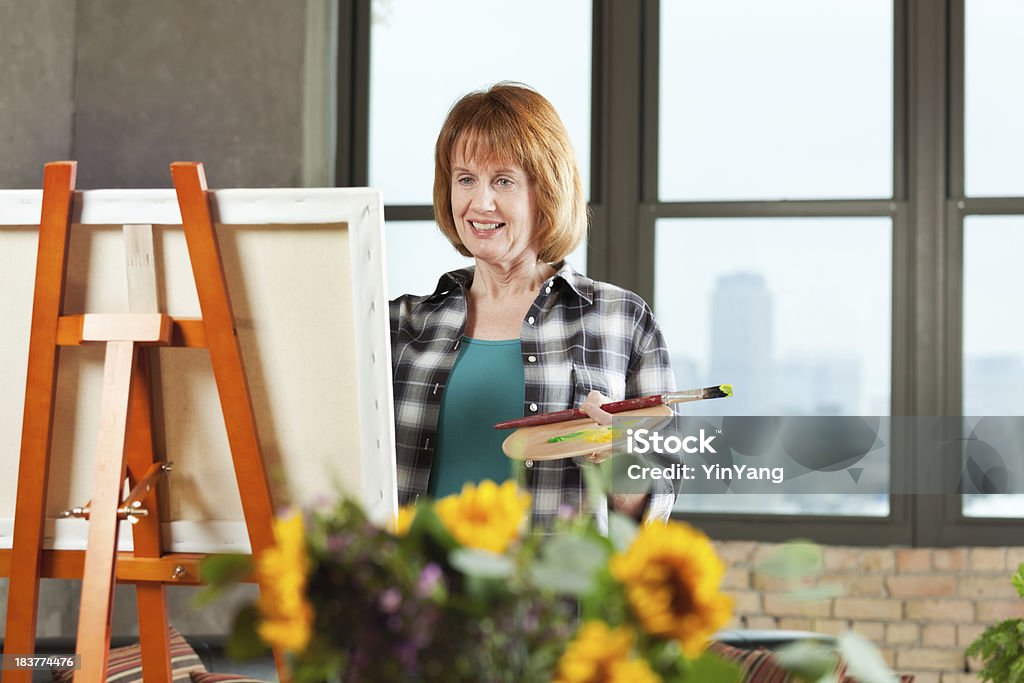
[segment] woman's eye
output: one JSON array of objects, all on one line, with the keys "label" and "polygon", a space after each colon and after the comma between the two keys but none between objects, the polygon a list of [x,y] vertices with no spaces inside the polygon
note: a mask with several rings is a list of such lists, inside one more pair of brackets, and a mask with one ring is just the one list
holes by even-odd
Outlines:
[{"label": "woman's eye", "polygon": [[459,177],[456,181],[459,185],[466,186],[470,185],[472,183],[472,179],[469,177]]},{"label": "woman's eye", "polygon": [[513,187],[514,183],[511,179],[505,178],[501,178],[497,180],[498,187],[507,188]]}]

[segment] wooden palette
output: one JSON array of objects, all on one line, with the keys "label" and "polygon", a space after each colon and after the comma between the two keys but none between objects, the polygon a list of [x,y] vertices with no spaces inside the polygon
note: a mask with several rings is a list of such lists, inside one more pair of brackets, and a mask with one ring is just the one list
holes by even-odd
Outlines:
[{"label": "wooden palette", "polygon": [[[598,442],[587,440],[587,436],[596,437],[603,428],[588,418],[569,421],[523,428],[515,431],[506,438],[502,446],[504,452],[510,459],[541,461],[597,454],[602,455],[611,454],[612,440]],[[667,423],[673,414],[669,406],[664,405],[655,407],[623,412],[615,415],[615,426],[620,429],[637,428],[656,429]],[[578,432],[585,434],[563,440],[552,442],[553,438],[572,436]],[[599,456],[596,460],[605,459]]]}]

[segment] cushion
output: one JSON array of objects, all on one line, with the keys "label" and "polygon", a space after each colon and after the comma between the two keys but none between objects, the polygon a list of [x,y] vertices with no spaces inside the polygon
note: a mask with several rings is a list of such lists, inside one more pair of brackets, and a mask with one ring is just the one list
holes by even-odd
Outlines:
[{"label": "cushion", "polygon": [[[790,679],[787,672],[778,664],[772,651],[762,647],[751,649],[739,648],[719,642],[714,642],[709,645],[708,650],[722,659],[730,662],[739,667],[743,675],[742,681],[752,683],[789,683]],[[845,662],[841,662],[836,673],[836,679],[842,683],[856,683],[856,679],[847,675]],[[910,675],[904,675],[900,677],[901,683],[913,683],[914,677]]]},{"label": "cushion", "polygon": [[194,671],[190,673],[192,683],[265,683],[264,681],[240,675],[225,673]]},{"label": "cushion", "polygon": [[[111,649],[108,658],[106,683],[142,683],[142,662],[141,645],[133,645]],[[180,633],[174,628],[169,628],[172,677],[173,683],[192,683],[189,674],[194,671],[203,672],[205,668],[198,656]],[[56,683],[72,683],[74,670],[54,670],[51,675]]]},{"label": "cushion", "polygon": [[744,649],[713,641],[708,647],[708,651],[724,660],[732,663],[739,667],[743,676],[742,680],[759,683],[787,683],[790,679],[787,671],[778,664],[772,652],[766,648]]}]

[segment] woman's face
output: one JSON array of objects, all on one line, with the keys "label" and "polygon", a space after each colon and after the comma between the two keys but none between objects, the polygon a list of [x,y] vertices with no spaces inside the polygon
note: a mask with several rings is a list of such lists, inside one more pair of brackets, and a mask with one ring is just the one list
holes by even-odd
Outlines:
[{"label": "woman's face", "polygon": [[[479,261],[500,266],[511,266],[526,258],[532,264],[536,262],[537,250],[534,239],[535,199],[532,183],[521,166],[465,159],[462,151],[456,151],[452,161],[451,198],[453,218],[460,238],[470,253]],[[463,146],[456,144],[456,150]]]}]

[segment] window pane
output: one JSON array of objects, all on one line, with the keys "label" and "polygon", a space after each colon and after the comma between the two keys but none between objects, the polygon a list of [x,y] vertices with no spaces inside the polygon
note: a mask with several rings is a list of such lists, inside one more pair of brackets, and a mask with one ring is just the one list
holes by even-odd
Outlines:
[{"label": "window pane", "polygon": [[[1019,314],[1020,294],[1024,289],[1024,274],[1019,265],[1019,255],[1024,249],[1024,216],[968,216],[964,222],[963,383],[963,414],[969,416],[1024,415],[1024,322]],[[1024,517],[1024,495],[975,495],[964,497],[963,509],[966,516],[1005,517]]]},{"label": "window pane", "polygon": [[374,0],[371,39],[370,126],[369,135],[369,185],[383,189],[387,205],[432,204],[433,150],[437,135],[450,106],[463,94],[506,80],[523,82],[538,90],[554,104],[567,128],[575,148],[585,188],[589,188],[591,97],[591,58],[592,4],[590,0],[521,0],[513,5],[492,0],[461,2],[454,0]]},{"label": "window pane", "polygon": [[388,298],[392,299],[404,294],[428,294],[433,292],[439,277],[446,272],[472,265],[472,259],[464,257],[458,253],[441,233],[433,221],[387,221],[385,225],[387,262]]},{"label": "window pane", "polygon": [[662,200],[787,199],[889,197],[892,193],[892,38],[892,0],[782,0],[774,3],[761,0],[667,0],[661,3],[659,194]]},{"label": "window pane", "polygon": [[[803,219],[665,219],[656,222],[655,310],[668,342],[678,385],[684,388],[730,383],[736,388],[734,398],[685,405],[681,411],[698,415],[888,415],[890,411],[891,283],[891,221],[886,218],[809,218]],[[747,502],[759,511],[843,514],[888,514],[887,496],[870,497],[799,495],[786,498],[765,496]],[[731,495],[681,496],[678,509],[732,511],[745,504]],[[871,465],[888,470],[888,462]]]},{"label": "window pane", "polygon": [[[461,256],[450,244],[433,221],[387,221],[385,225],[387,262],[388,298],[392,299],[404,294],[428,294],[433,292],[439,277],[448,271],[472,265],[472,259]],[[586,273],[586,247],[585,242],[568,256],[568,260],[576,270],[582,273]]]},{"label": "window pane", "polygon": [[1024,168],[1020,161],[1024,154],[1024,131],[1019,123],[1024,119],[1024,90],[1014,84],[1020,80],[1020,66],[1024,61],[1024,4],[1017,0],[968,0],[965,10],[965,188],[969,196],[1000,196],[1024,194]]}]

